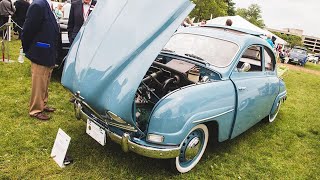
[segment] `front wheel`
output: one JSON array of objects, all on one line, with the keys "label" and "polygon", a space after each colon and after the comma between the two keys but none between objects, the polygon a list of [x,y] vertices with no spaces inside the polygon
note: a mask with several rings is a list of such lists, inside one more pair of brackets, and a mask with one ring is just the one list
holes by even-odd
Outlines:
[{"label": "front wheel", "polygon": [[184,140],[180,146],[180,155],[174,159],[172,159],[171,166],[174,171],[182,173],[185,173],[191,170],[198,163],[202,156],[206,148],[208,140],[209,135],[207,126],[203,124],[202,124],[195,126],[190,132]]}]

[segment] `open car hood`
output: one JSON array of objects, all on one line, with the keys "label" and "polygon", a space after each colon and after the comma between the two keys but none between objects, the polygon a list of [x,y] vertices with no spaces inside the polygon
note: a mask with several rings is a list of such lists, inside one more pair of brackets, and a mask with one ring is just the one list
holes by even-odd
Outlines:
[{"label": "open car hood", "polygon": [[107,111],[111,111],[132,125],[135,125],[134,108],[134,100],[136,91],[148,69],[163,47],[195,5],[188,0],[105,0],[98,2],[93,12],[78,34],[70,50],[66,60],[61,81],[64,86],[74,93],[79,91],[87,104],[94,108],[98,113],[103,114]]}]

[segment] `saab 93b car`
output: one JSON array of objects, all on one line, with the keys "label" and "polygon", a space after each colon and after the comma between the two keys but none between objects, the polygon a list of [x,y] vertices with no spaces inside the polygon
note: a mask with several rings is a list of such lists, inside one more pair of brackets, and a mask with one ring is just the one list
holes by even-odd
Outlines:
[{"label": "saab 93b car", "polygon": [[[141,0],[137,1],[129,0],[106,1],[99,1],[96,8],[78,35],[71,48],[65,63],[62,80],[62,84],[73,93],[75,98],[74,105],[76,117],[85,120],[87,124],[86,132],[103,146],[109,140],[119,143],[125,152],[131,151],[141,155],[153,158],[170,159],[174,169],[181,173],[188,172],[198,163],[206,148],[208,139],[217,136],[219,142],[234,138],[266,117],[271,122],[275,119],[282,101],[286,99],[286,91],[284,82],[277,77],[275,56],[270,46],[255,33],[233,28],[211,26],[187,28],[179,27],[181,23],[193,8],[194,4],[187,0]],[[209,134],[212,129],[215,135]]]}]

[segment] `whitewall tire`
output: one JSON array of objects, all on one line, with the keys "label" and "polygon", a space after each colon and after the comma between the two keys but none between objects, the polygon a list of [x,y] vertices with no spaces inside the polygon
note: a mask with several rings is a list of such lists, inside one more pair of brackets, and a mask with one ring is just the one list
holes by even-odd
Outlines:
[{"label": "whitewall tire", "polygon": [[209,134],[207,126],[203,124],[200,124],[191,129],[191,130],[180,146],[180,155],[174,159],[172,161],[172,169],[177,172],[181,173],[185,173],[189,171],[196,166],[196,165],[200,160],[206,148],[208,141]]}]

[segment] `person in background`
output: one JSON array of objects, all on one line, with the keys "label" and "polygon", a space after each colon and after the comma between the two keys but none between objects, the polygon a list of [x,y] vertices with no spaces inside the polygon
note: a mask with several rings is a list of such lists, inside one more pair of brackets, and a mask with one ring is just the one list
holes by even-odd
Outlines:
[{"label": "person in background", "polygon": [[231,19],[227,19],[226,24],[226,26],[232,26],[233,23]]},{"label": "person in background", "polygon": [[15,31],[19,33],[19,40],[21,37],[21,29],[25,21],[27,11],[30,5],[30,3],[26,0],[17,0],[14,4],[16,10],[14,14],[13,19],[17,24],[17,25],[21,27],[17,27],[16,26]]},{"label": "person in background", "polygon": [[54,9],[54,13],[57,19],[59,19],[63,17],[63,8],[62,4],[59,3],[57,7]]},{"label": "person in background", "polygon": [[190,18],[189,17],[185,18],[185,19],[182,23],[181,25],[184,27],[194,26],[194,25]]},{"label": "person in background", "polygon": [[68,19],[70,14],[71,4],[71,0],[67,0],[63,6],[63,17],[64,19]]},{"label": "person in background", "polygon": [[271,39],[274,45],[276,45],[276,42],[275,42],[277,38],[274,36],[272,36]]},{"label": "person in background", "polygon": [[200,23],[199,27],[200,26],[202,26],[206,25],[207,21],[203,19]]},{"label": "person in background", "polygon": [[26,17],[21,36],[21,39],[24,53],[25,53],[27,58],[31,60],[31,73],[32,85],[30,105],[29,114],[30,116],[39,120],[49,120],[51,117],[43,112],[53,112],[56,110],[47,105],[48,99],[48,88],[50,80],[53,67],[54,67],[57,56],[57,48],[59,36],[59,28],[57,22],[53,13],[50,7],[50,0],[33,0],[27,12]]},{"label": "person in background", "polygon": [[269,43],[272,48],[274,48],[274,44],[271,38],[271,35],[269,34],[268,33],[266,41]]},{"label": "person in background", "polygon": [[92,11],[96,3],[96,1],[90,0],[84,0],[82,1],[76,1],[71,4],[70,14],[69,16],[68,25],[67,29],[68,33],[69,42],[72,44],[77,34],[81,28],[84,22],[84,20],[85,22]]},{"label": "person in background", "polygon": [[14,14],[16,10],[11,1],[12,0],[2,0],[0,3],[0,26],[1,26],[8,22],[9,16],[13,16],[13,14]]}]

